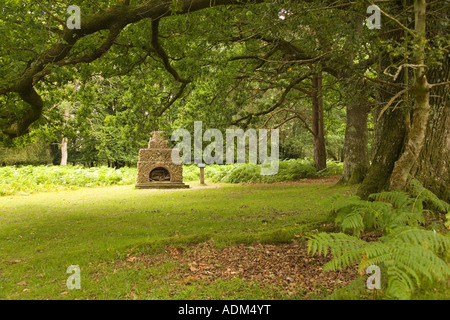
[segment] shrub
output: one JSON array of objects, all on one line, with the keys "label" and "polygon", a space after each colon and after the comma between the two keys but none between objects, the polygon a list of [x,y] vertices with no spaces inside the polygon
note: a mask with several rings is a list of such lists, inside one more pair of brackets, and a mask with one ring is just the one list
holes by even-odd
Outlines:
[{"label": "shrub", "polygon": [[183,180],[186,181],[190,181],[199,180],[199,169],[197,165],[184,165],[183,168]]},{"label": "shrub", "polygon": [[261,175],[261,170],[260,165],[248,164],[219,165],[215,164],[206,166],[205,172],[205,176],[214,182],[237,183],[245,183],[260,182],[265,183],[290,181],[333,174],[342,174],[342,165],[333,162],[329,162],[331,167],[329,171],[325,170],[318,173],[313,164],[312,161],[304,159],[291,159],[289,160],[283,160],[279,161],[279,169],[277,174],[271,175]]}]

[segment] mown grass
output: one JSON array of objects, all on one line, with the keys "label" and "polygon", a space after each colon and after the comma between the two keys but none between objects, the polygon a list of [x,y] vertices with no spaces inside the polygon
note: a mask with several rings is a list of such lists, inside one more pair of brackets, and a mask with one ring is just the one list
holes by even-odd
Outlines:
[{"label": "mown grass", "polygon": [[[354,190],[349,187],[320,184],[285,183],[265,185],[247,185],[225,184],[216,189],[176,190],[137,190],[132,186],[121,186],[94,188],[82,188],[77,190],[0,197],[0,299],[181,299],[263,299],[284,298],[283,294],[275,288],[269,289],[237,279],[233,280],[221,280],[207,284],[197,281],[182,283],[173,272],[175,266],[174,261],[168,259],[152,267],[116,268],[117,263],[125,260],[128,255],[143,253],[155,256],[163,251],[166,246],[188,246],[211,239],[218,247],[232,244],[260,242],[271,243],[288,242],[311,231],[326,220],[330,199],[337,193],[350,193]],[[68,290],[66,286],[66,268],[71,265],[79,265],[81,269],[81,290]]]}]

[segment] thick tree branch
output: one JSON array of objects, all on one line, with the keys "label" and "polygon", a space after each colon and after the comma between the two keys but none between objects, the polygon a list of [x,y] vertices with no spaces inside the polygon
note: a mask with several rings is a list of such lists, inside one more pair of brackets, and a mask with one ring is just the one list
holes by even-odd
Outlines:
[{"label": "thick tree branch", "polygon": [[157,54],[161,59],[166,70],[173,76],[176,81],[183,83],[188,83],[192,81],[189,79],[182,78],[178,73],[172,66],[170,63],[169,58],[167,54],[161,45],[159,41],[159,25],[160,19],[155,19],[157,20],[152,20],[152,32],[151,43],[154,49]]},{"label": "thick tree branch", "polygon": [[273,111],[279,107],[283,104],[286,98],[289,93],[293,88],[304,80],[310,77],[311,73],[308,74],[303,76],[295,78],[285,89],[276,104],[273,105],[273,106],[266,110],[254,113],[250,113],[232,122],[234,123],[231,124],[236,125],[245,120],[247,120],[247,124],[253,117],[255,117],[267,114]]},{"label": "thick tree branch", "polygon": [[296,114],[295,115],[289,118],[284,120],[273,128],[275,129],[280,127],[291,120],[295,119],[296,118],[301,120],[305,129],[307,129],[310,133],[314,135],[313,131],[309,125],[307,120],[312,121],[311,117],[308,116],[302,112],[298,110],[287,108],[282,108],[271,114],[265,122],[263,126],[266,126],[269,121],[277,114],[281,112],[292,113]]},{"label": "thick tree branch", "polygon": [[118,35],[119,35],[122,29],[118,27],[114,26],[114,27],[110,29],[110,32],[106,40],[96,49],[91,53],[83,56],[69,59],[62,60],[54,64],[58,66],[73,65],[81,63],[89,63],[95,61],[101,57],[110,49]]},{"label": "thick tree branch", "polygon": [[177,72],[170,63],[169,58],[167,54],[161,45],[159,41],[159,25],[160,19],[155,19],[157,20],[152,20],[152,33],[151,42],[152,46],[156,53],[161,59],[166,70],[173,76],[176,81],[182,84],[177,92],[169,101],[163,108],[154,114],[157,117],[161,116],[177,99],[181,97],[184,91],[187,86],[191,81],[191,79],[183,78]]},{"label": "thick tree branch", "polygon": [[377,120],[378,122],[386,110],[390,107],[395,100],[402,95],[412,89],[410,88],[406,88],[400,91],[392,97],[388,103],[383,107],[378,116]]},{"label": "thick tree branch", "polygon": [[[160,0],[150,0],[140,5],[130,7],[128,3],[111,7],[89,16],[83,17],[81,29],[65,29],[61,36],[61,40],[39,55],[33,60],[29,64],[20,77],[6,88],[0,88],[0,94],[15,92],[19,94],[22,100],[30,104],[30,110],[24,114],[21,118],[7,128],[2,128],[3,132],[11,137],[15,137],[25,134],[28,130],[29,125],[38,119],[42,113],[43,105],[42,99],[33,87],[50,72],[45,69],[48,65],[53,64],[61,66],[83,62],[88,63],[97,59],[107,52],[120,32],[126,25],[138,22],[147,18],[155,20],[172,15],[171,9],[172,1]],[[110,30],[110,34],[107,40],[97,49],[92,53],[82,57],[64,60],[70,52],[79,39],[103,30]],[[241,0],[179,0],[181,10],[176,14],[184,14],[215,6],[226,5],[239,5],[262,2],[262,0],[245,1]]]},{"label": "thick tree branch", "polygon": [[448,81],[439,83],[434,84],[430,84],[430,86],[431,88],[441,86],[446,86],[450,85],[450,81]]}]

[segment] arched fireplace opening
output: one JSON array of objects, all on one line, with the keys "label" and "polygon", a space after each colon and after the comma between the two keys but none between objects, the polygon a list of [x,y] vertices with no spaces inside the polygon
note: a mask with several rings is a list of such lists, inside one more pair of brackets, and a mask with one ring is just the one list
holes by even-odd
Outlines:
[{"label": "arched fireplace opening", "polygon": [[166,168],[162,167],[157,167],[152,170],[151,171],[149,175],[149,181],[152,182],[162,182],[166,181],[169,182],[170,180],[170,173]]}]

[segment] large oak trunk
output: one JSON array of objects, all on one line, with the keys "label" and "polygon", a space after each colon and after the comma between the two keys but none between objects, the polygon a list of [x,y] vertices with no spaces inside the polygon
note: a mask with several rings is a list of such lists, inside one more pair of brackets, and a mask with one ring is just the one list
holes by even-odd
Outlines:
[{"label": "large oak trunk", "polygon": [[396,162],[390,180],[390,189],[405,189],[408,177],[418,158],[424,145],[428,119],[429,119],[430,109],[429,101],[431,88],[428,82],[426,74],[425,57],[426,21],[426,0],[414,0],[415,20],[415,37],[417,42],[421,42],[416,46],[413,59],[414,65],[414,83],[412,92],[414,99],[414,103],[411,114],[412,118],[411,125],[407,127],[408,131],[408,137],[406,141],[402,155]]},{"label": "large oak trunk", "polygon": [[[448,56],[442,60],[442,68],[431,70],[424,66],[427,61],[425,53],[427,44],[424,39],[433,39],[434,34],[430,36],[430,31],[425,38],[426,22],[426,0],[415,0],[415,29],[416,45],[413,59],[414,83],[411,92],[414,101],[411,108],[403,111],[399,108],[393,111],[387,111],[377,124],[378,132],[375,138],[375,155],[369,173],[358,190],[359,195],[365,199],[370,193],[378,192],[384,189],[404,189],[409,175],[419,179],[424,185],[444,200],[450,201],[450,168],[449,164],[450,148],[450,130],[449,89],[448,85],[437,86],[429,85],[427,77],[432,84],[447,82],[449,78],[449,61]],[[437,20],[427,27],[434,33],[443,32],[441,27],[436,27]],[[384,95],[379,101],[387,101],[388,96]]]},{"label": "large oak trunk", "polygon": [[[431,109],[430,115],[427,127],[427,132],[425,138],[425,142],[412,174],[427,188],[444,200],[450,203],[450,98],[450,87],[448,86],[440,86],[432,88],[430,101]],[[436,68],[429,72],[429,78],[431,83],[440,83],[450,81],[450,59],[448,56],[441,68]]]},{"label": "large oak trunk", "polygon": [[343,173],[340,182],[355,184],[361,183],[367,174],[369,167],[368,140],[368,130],[367,126],[368,116],[370,110],[367,98],[364,91],[357,95],[356,93],[352,102],[347,105],[346,112],[346,126],[344,146],[344,158]]},{"label": "large oak trunk", "polygon": [[369,171],[363,182],[360,186],[357,193],[361,198],[366,199],[370,194],[378,192],[389,187],[389,180],[395,163],[399,157],[402,150],[406,132],[405,127],[405,114],[400,108],[393,111],[387,111],[380,120],[376,123],[374,139],[372,147],[374,155],[372,159],[372,163]]}]

